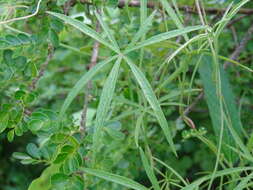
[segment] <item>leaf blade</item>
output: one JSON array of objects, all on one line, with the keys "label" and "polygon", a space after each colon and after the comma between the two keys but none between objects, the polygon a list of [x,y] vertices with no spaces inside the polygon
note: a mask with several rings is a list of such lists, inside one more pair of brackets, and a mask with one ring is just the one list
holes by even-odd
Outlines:
[{"label": "leaf blade", "polygon": [[113,56],[101,62],[96,65],[90,70],[83,75],[75,85],[69,93],[62,106],[60,112],[60,118],[62,118],[67,109],[70,105],[71,103],[78,94],[82,88],[86,85],[89,80],[106,65],[117,57],[118,56]]},{"label": "leaf blade", "polygon": [[99,34],[94,30],[92,29],[82,22],[79,21],[68,16],[58,13],[47,11],[47,13],[60,19],[64,21],[74,27],[82,32],[87,35],[104,45],[108,47],[112,50],[118,53],[119,53],[118,50],[104,39],[102,38],[100,34]]},{"label": "leaf blade", "polygon": [[207,28],[206,26],[189,26],[191,27],[186,27],[182,29],[178,29],[167,32],[166,32],[153,36],[150,38],[144,41],[137,44],[133,47],[126,50],[125,53],[126,54],[137,49],[150,45],[166,40],[185,34],[190,32]]},{"label": "leaf blade", "polygon": [[95,14],[99,22],[106,34],[108,38],[111,42],[117,51],[120,52],[120,49],[116,40],[113,35],[112,35],[108,26],[101,16],[98,12],[95,12]]},{"label": "leaf blade", "polygon": [[172,135],[165,117],[159,103],[151,86],[145,76],[138,67],[134,64],[132,62],[128,57],[124,57],[124,58],[129,66],[136,79],[140,86],[145,96],[153,110],[158,121],[161,127],[170,146],[174,154],[176,155],[175,145],[174,144],[172,139]]},{"label": "leaf blade", "polygon": [[81,170],[89,174],[106,180],[109,181],[122,185],[126,187],[131,188],[135,190],[148,190],[147,188],[140,184],[128,178],[114,174],[100,170],[87,168],[82,168]]},{"label": "leaf blade", "polygon": [[[179,29],[183,29],[184,27],[182,23],[174,10],[170,5],[168,1],[164,0],[160,0],[160,1],[168,14],[171,18],[177,27]],[[187,34],[183,34],[184,39],[187,41],[189,40],[189,36],[188,38]]]},{"label": "leaf blade", "polygon": [[[223,111],[226,115],[226,119],[223,121],[225,125],[223,136],[224,142],[225,144],[222,146],[222,150],[227,158],[233,162],[237,157],[229,148],[224,145],[226,144],[235,147],[235,143],[237,143],[245,153],[245,154],[250,155],[250,154],[241,141],[240,137],[242,136],[242,126],[237,108],[236,109],[235,99],[234,95],[230,86],[229,81],[225,72],[223,68],[220,68],[221,76],[221,94],[223,101],[224,105],[224,111]],[[220,134],[220,130],[219,126],[222,121],[219,98],[216,92],[216,82],[213,80],[214,68],[212,68],[212,61],[211,57],[206,55],[201,58],[202,62],[199,67],[199,71],[200,77],[203,83],[205,94],[205,99],[208,105],[208,107],[211,118],[214,131],[218,137]]]},{"label": "leaf blade", "polygon": [[118,57],[118,58],[111,71],[107,79],[103,88],[99,103],[96,116],[95,123],[95,129],[93,137],[93,148],[94,152],[93,156],[95,161],[96,152],[98,151],[98,147],[100,143],[101,139],[102,132],[101,130],[104,124],[106,117],[108,110],[109,112],[109,107],[112,100],[113,94],[114,92],[119,71],[122,58],[123,57]]},{"label": "leaf blade", "polygon": [[159,185],[158,181],[154,173],[154,172],[149,164],[148,160],[145,155],[145,154],[141,148],[140,149],[141,159],[145,170],[148,177],[151,182],[154,189],[155,190],[161,190],[161,189]]},{"label": "leaf blade", "polygon": [[135,44],[136,43],[137,43],[140,38],[147,33],[149,29],[149,25],[152,24],[153,19],[156,13],[156,11],[154,11],[143,23],[137,32],[132,39],[130,43],[127,48],[128,49],[132,48]]}]

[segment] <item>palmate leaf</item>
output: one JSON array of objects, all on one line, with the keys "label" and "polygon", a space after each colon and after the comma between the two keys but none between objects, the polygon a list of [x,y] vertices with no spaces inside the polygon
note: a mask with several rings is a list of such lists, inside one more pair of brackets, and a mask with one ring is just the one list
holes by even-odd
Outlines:
[{"label": "palmate leaf", "polygon": [[104,179],[111,182],[116,183],[129,188],[136,190],[148,190],[148,188],[144,187],[144,186],[128,178],[114,174],[100,170],[87,168],[82,168],[81,171],[83,171],[88,174]]},{"label": "palmate leaf", "polygon": [[172,139],[172,135],[165,117],[163,112],[152,88],[150,84],[143,73],[129,58],[125,56],[124,58],[129,66],[132,72],[140,86],[143,93],[145,97],[149,103],[152,108],[157,119],[160,125],[171,148],[175,155],[176,155],[176,152],[174,144]]},{"label": "palmate leaf", "polygon": [[[110,108],[110,106],[114,92],[118,75],[120,67],[120,62],[121,64],[122,57],[118,57],[118,58],[111,71],[104,85],[100,99],[97,111],[95,122],[95,128],[93,138],[93,146],[94,156],[97,156],[96,155],[97,150],[98,152],[98,147],[101,141],[102,129],[103,126],[107,115]],[[94,158],[95,161],[95,157]]]},{"label": "palmate leaf", "polygon": [[116,58],[118,56],[113,56],[115,57],[111,57],[101,62],[96,65],[90,70],[83,75],[75,85],[69,93],[63,104],[61,108],[60,114],[60,118],[62,118],[67,109],[70,105],[71,103],[78,94],[88,82],[88,81],[92,79],[93,76],[97,73],[106,65]]},{"label": "palmate leaf", "polygon": [[[223,121],[225,125],[224,130],[223,137],[223,141],[224,145],[222,146],[222,150],[225,155],[227,159],[233,162],[236,158],[236,155],[224,144],[227,144],[233,147],[235,146],[235,143],[240,143],[240,137],[242,134],[242,126],[237,108],[236,109],[235,99],[231,88],[226,74],[224,70],[220,67],[221,75],[221,89],[222,97],[224,104],[224,111],[229,122]],[[205,96],[206,101],[208,105],[209,110],[215,134],[218,136],[220,135],[220,126],[222,121],[221,114],[219,97],[217,95],[216,90],[218,84],[214,80],[213,76],[215,71],[214,71],[211,57],[206,55],[201,58],[201,63],[199,69],[200,76],[204,86]],[[247,152],[246,148],[241,147],[243,150]],[[237,138],[237,140],[234,139]]]}]

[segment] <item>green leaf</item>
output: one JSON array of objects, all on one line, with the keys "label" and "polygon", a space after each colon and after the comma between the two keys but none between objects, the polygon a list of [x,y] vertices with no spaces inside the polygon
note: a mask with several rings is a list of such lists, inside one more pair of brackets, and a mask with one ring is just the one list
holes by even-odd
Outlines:
[{"label": "green leaf", "polygon": [[80,80],[78,81],[69,93],[63,104],[61,108],[60,114],[60,118],[62,118],[67,109],[70,105],[71,103],[81,90],[87,83],[87,82],[91,80],[93,76],[97,73],[106,65],[117,57],[118,56],[114,56],[109,58],[104,61],[101,62],[96,65],[90,70],[82,76]]},{"label": "green leaf", "polygon": [[[214,131],[218,137],[220,134],[220,127],[222,122],[224,122],[224,126],[223,141],[222,151],[224,152],[226,157],[233,162],[237,159],[237,155],[234,154],[226,145],[226,144],[236,148],[235,146],[235,142],[237,143],[241,141],[239,139],[242,134],[242,126],[236,104],[235,103],[235,98],[231,88],[226,74],[222,67],[220,67],[221,85],[221,92],[222,98],[224,102],[224,110],[222,110],[226,115],[226,116],[231,123],[227,123],[225,119],[222,121],[221,115],[220,104],[219,98],[217,94],[217,82],[215,82],[213,77],[215,72],[214,68],[214,64],[212,62],[212,58],[209,56],[203,56],[201,60],[201,65],[200,63],[199,70],[200,76],[204,86],[205,96],[206,101],[208,105],[208,107],[212,121]],[[231,129],[238,135],[238,140],[233,139],[234,134]],[[247,150],[247,148],[244,148],[245,152],[250,155]]]},{"label": "green leaf", "polygon": [[251,1],[252,0],[241,0],[240,3],[236,4],[232,9],[233,10],[230,10],[228,14],[224,14],[223,18],[217,23],[218,25],[218,26],[215,32],[215,37],[218,38],[223,30],[224,30],[225,27],[238,12],[242,6],[243,6]]},{"label": "green leaf", "polygon": [[64,27],[63,23],[59,20],[57,18],[53,18],[50,23],[50,25],[51,29],[52,29],[58,33],[62,31]]},{"label": "green leaf", "polygon": [[105,127],[106,132],[114,139],[117,140],[124,140],[125,136],[125,134],[115,129],[109,128],[110,127]]},{"label": "green leaf", "polygon": [[39,130],[43,127],[44,123],[44,121],[37,119],[33,119],[29,121],[28,124],[28,128],[33,132],[35,132]]},{"label": "green leaf", "polygon": [[186,71],[190,62],[189,59],[192,57],[187,56],[187,57],[183,59],[180,63],[179,67],[169,76],[162,82],[161,81],[158,87],[157,86],[156,92],[158,91],[168,84],[172,81],[176,79],[182,72]]},{"label": "green leaf", "polygon": [[31,154],[31,156],[39,159],[40,157],[40,152],[37,146],[33,143],[29,143],[26,148],[27,151],[30,156]]},{"label": "green leaf", "polygon": [[70,179],[70,183],[68,184],[68,188],[72,190],[84,190],[84,180],[79,176],[74,176]]},{"label": "green leaf", "polygon": [[50,30],[49,31],[49,39],[52,44],[54,47],[58,47],[59,45],[59,38],[56,32],[52,29]]},{"label": "green leaf", "polygon": [[183,184],[187,186],[188,184],[178,172],[171,167],[167,165],[167,164],[160,160],[154,157],[151,158],[156,161],[162,165],[166,168],[170,170],[170,172],[172,172]]},{"label": "green leaf", "polygon": [[25,96],[23,101],[25,102],[23,103],[32,103],[36,98],[36,94],[34,93],[28,93],[30,94],[26,94],[26,96]]},{"label": "green leaf", "polygon": [[52,166],[47,167],[43,172],[40,177],[36,178],[38,179],[33,180],[28,189],[29,190],[52,190],[51,184],[50,181],[52,175],[56,173],[58,173],[58,171],[59,165],[50,165]]},{"label": "green leaf", "polygon": [[253,175],[253,173],[250,173],[249,175],[243,178],[241,178],[241,180],[239,184],[233,189],[235,190],[243,190],[246,186],[248,182],[252,179]]},{"label": "green leaf", "polygon": [[23,56],[19,56],[17,57],[13,60],[16,68],[21,69],[21,70],[25,68],[25,66],[26,68],[27,58]]},{"label": "green leaf", "polygon": [[19,90],[15,92],[15,96],[14,94],[15,99],[20,100],[26,95],[26,92],[21,90]]},{"label": "green leaf", "polygon": [[154,189],[155,190],[161,190],[160,185],[159,187],[159,183],[156,177],[152,168],[149,163],[148,159],[146,158],[145,154],[141,148],[140,149],[141,159],[145,170],[148,177],[151,182]]},{"label": "green leaf", "polygon": [[0,41],[0,48],[7,49],[7,48],[11,48],[19,46],[23,46],[29,44],[33,43],[32,42],[32,39],[27,35],[23,34],[19,34],[16,36],[12,35],[8,35],[4,38],[1,38]]},{"label": "green leaf", "polygon": [[192,183],[182,188],[181,190],[192,190],[199,189],[198,187],[204,182],[208,180],[209,180],[214,177],[215,178],[223,176],[230,175],[234,173],[240,173],[244,171],[251,170],[252,172],[253,168],[253,167],[239,167],[235,168],[231,168],[222,170],[216,172],[214,176],[212,175],[214,174],[207,175],[201,178],[200,178]]},{"label": "green leaf", "polygon": [[7,111],[7,114],[6,112],[4,113],[0,113],[0,133],[2,133],[8,126],[9,119],[9,115]]},{"label": "green leaf", "polygon": [[61,183],[66,184],[69,177],[65,174],[61,173],[57,173],[51,176],[51,183],[52,185],[63,184]]},{"label": "green leaf", "polygon": [[108,6],[110,6],[117,7],[118,1],[119,0],[109,0],[107,1],[106,1]]},{"label": "green leaf", "polygon": [[118,49],[117,49],[109,43],[104,39],[101,36],[101,35],[94,30],[92,29],[82,22],[79,21],[68,16],[58,13],[47,11],[47,13],[56,17],[66,22],[66,23],[71,25],[82,32],[91,37],[97,41],[103,44],[111,49],[116,52],[119,53]]},{"label": "green leaf", "polygon": [[93,138],[93,146],[94,154],[98,151],[98,147],[101,141],[102,133],[102,129],[104,126],[107,115],[110,108],[110,106],[113,96],[119,71],[122,58],[123,57],[118,57],[118,58],[113,67],[104,85],[101,95],[97,111],[95,122],[95,126]]},{"label": "green leaf", "polygon": [[68,166],[68,170],[70,174],[71,173],[77,171],[79,167],[79,163],[76,157],[72,156],[74,157],[72,157],[65,161],[65,162]]},{"label": "green leaf", "polygon": [[172,38],[188,33],[193,31],[205,29],[208,28],[205,26],[189,26],[191,27],[186,27],[182,29],[173,30],[171,31],[162,33],[154,36],[142,42],[135,44],[137,45],[133,47],[128,49],[124,52],[126,54],[134,50],[139,49],[143,47],[157,43]]},{"label": "green leaf", "polygon": [[117,43],[117,42],[112,34],[112,33],[109,28],[107,24],[105,23],[107,22],[104,22],[102,17],[101,17],[99,13],[95,12],[95,14],[99,22],[106,34],[108,38],[111,42],[113,45],[116,50],[117,48],[117,52],[120,52],[120,49]]},{"label": "green leaf", "polygon": [[146,34],[152,25],[152,22],[154,17],[156,13],[156,11],[154,11],[143,23],[137,32],[133,37],[130,44],[128,45],[127,50],[131,48],[133,48],[133,47],[140,38]]},{"label": "green leaf", "polygon": [[142,122],[143,122],[143,118],[145,114],[143,112],[141,115],[140,113],[140,117],[139,115],[136,122],[136,125],[134,133],[134,138],[136,146],[139,147],[139,136],[141,128]]},{"label": "green leaf", "polygon": [[117,121],[110,121],[112,122],[107,122],[105,127],[113,129],[118,131],[121,130],[122,126],[121,122]]},{"label": "green leaf", "polygon": [[136,190],[148,190],[148,188],[144,187],[144,186],[128,178],[121,176],[113,174],[103,171],[95,169],[85,168],[81,168],[81,170],[88,174],[104,179],[111,182],[116,183],[129,188]]},{"label": "green leaf", "polygon": [[30,67],[31,77],[36,77],[38,74],[38,70],[36,66],[36,64],[34,64],[33,62],[28,65],[30,65],[29,69]]},{"label": "green leaf", "polygon": [[3,59],[9,66],[12,62],[13,51],[8,49],[6,50],[4,50],[3,55]]},{"label": "green leaf", "polygon": [[147,11],[148,13],[147,9],[148,5],[147,7],[148,3],[147,5],[147,0],[140,0],[140,16],[141,24],[143,24],[147,17]]},{"label": "green leaf", "polygon": [[40,111],[36,111],[34,112],[33,112],[30,118],[36,120],[46,121],[49,120],[49,117],[44,113]]},{"label": "green leaf", "polygon": [[22,162],[21,163],[24,165],[28,165],[36,163],[38,163],[37,160],[33,159],[25,159],[20,161]]},{"label": "green leaf", "polygon": [[54,161],[53,163],[57,164],[62,162],[65,161],[69,154],[67,153],[62,153],[58,154],[58,155]]},{"label": "green leaf", "polygon": [[163,112],[152,88],[145,76],[139,68],[134,64],[132,62],[129,58],[125,57],[124,58],[131,69],[132,72],[140,86],[143,93],[145,97],[148,101],[153,110],[156,117],[160,125],[171,148],[175,155],[176,155],[176,151],[175,146],[172,139],[172,135],[165,117]]},{"label": "green leaf", "polygon": [[78,152],[76,152],[73,156],[74,158],[75,156],[75,158],[78,162],[79,166],[82,166],[83,162],[83,158],[81,154]]},{"label": "green leaf", "polygon": [[[170,5],[168,1],[164,0],[160,0],[160,1],[168,14],[171,18],[177,27],[179,29],[183,29],[184,27],[178,16],[174,10]],[[189,39],[187,35],[188,34],[183,34],[185,40],[188,41]]]},{"label": "green leaf", "polygon": [[32,42],[31,41],[31,39],[29,38],[30,37],[24,34],[18,34],[17,36],[19,39],[23,44],[28,43]]},{"label": "green leaf", "polygon": [[66,145],[62,147],[61,150],[62,153],[66,153],[71,154],[73,151],[74,153],[75,148],[73,146],[69,145]]},{"label": "green leaf", "polygon": [[24,159],[30,159],[32,158],[28,155],[24,153],[18,152],[14,152],[12,155],[14,158],[23,160]]},{"label": "green leaf", "polygon": [[12,142],[13,141],[15,132],[14,130],[15,129],[11,130],[7,133],[7,138],[9,142]]},{"label": "green leaf", "polygon": [[11,45],[15,46],[20,44],[21,42],[16,36],[12,35],[7,35],[5,38],[7,42]]},{"label": "green leaf", "polygon": [[15,132],[15,135],[18,136],[22,136],[24,132],[24,130],[22,126],[22,124],[19,125],[14,128]]}]

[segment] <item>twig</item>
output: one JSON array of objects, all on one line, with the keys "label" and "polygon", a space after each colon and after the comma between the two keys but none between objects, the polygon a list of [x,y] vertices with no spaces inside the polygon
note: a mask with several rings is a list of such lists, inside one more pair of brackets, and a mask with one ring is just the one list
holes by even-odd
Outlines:
[{"label": "twig", "polygon": [[[226,8],[205,8],[205,12],[210,13],[208,14],[213,14],[222,13],[226,12]],[[194,8],[196,7],[186,6],[179,6],[179,8],[180,10],[195,14],[198,14],[198,11]],[[246,8],[239,10],[238,14],[244,14],[249,15],[253,14],[253,9],[247,8]],[[140,7],[140,1],[138,0],[132,0],[128,2],[128,6],[131,7]],[[162,6],[158,3],[152,2],[148,2],[148,8],[151,8],[160,7]],[[127,1],[125,0],[119,0],[118,7],[120,8],[122,8],[127,5],[126,4]]]},{"label": "twig", "polygon": [[[237,46],[237,47],[230,57],[231,60],[236,60],[238,58],[241,53],[245,48],[249,40],[252,39],[253,35],[253,26],[252,24],[248,30],[239,44],[239,46]],[[226,69],[230,63],[231,62],[226,61],[228,62],[224,63],[223,67],[225,68],[223,69]]]},{"label": "twig", "polygon": [[187,107],[183,113],[183,115],[188,115],[198,103],[204,96],[204,92],[202,91],[195,99],[192,103],[193,104],[191,104]]},{"label": "twig", "polygon": [[[87,111],[89,102],[91,95],[92,85],[91,81],[89,81],[85,89],[85,93],[83,109],[82,111],[80,125],[80,131],[84,134],[86,129]],[[100,43],[97,41],[95,41],[93,47],[93,49],[90,64],[88,66],[88,70],[92,69],[97,63],[98,59],[99,49]],[[100,33],[101,31],[101,27],[99,21],[97,21],[96,26],[96,32]],[[101,13],[99,12],[101,11],[97,10],[99,14]]]},{"label": "twig", "polygon": [[[182,116],[179,117],[179,119],[184,119],[184,117],[188,115],[192,110],[204,96],[204,92],[202,91],[195,99],[192,104],[187,107],[183,113]],[[205,21],[204,20],[202,11],[204,12],[203,8],[202,10],[201,8],[198,0],[195,1],[195,2],[198,14],[202,25],[205,25]]]},{"label": "twig", "polygon": [[6,24],[20,20],[28,19],[29,18],[34,16],[38,14],[41,2],[43,1],[41,0],[39,0],[38,5],[37,3],[36,11],[32,14],[26,16],[20,17],[15,18],[3,21],[0,21],[0,26],[2,24]]},{"label": "twig", "polygon": [[70,9],[76,2],[76,0],[68,0],[64,5],[63,10],[64,8],[64,14],[68,15]]},{"label": "twig", "polygon": [[[126,5],[128,1],[128,6],[131,7],[140,7],[140,1],[138,0],[133,0],[129,1],[123,0],[119,0],[118,5],[119,8],[124,8]],[[160,4],[156,3],[156,4],[153,2],[148,2],[147,5],[148,8],[155,8],[156,6],[160,6]]]},{"label": "twig", "polygon": [[228,28],[235,24],[235,23],[248,16],[249,15],[241,15],[236,18],[230,21],[227,25]]},{"label": "twig", "polygon": [[33,113],[31,111],[26,108],[24,108],[24,114],[28,116],[29,116]]},{"label": "twig", "polygon": [[[120,8],[124,8],[128,2],[128,7],[140,7],[140,1],[138,0],[134,0],[126,1],[128,0],[119,0],[117,6]],[[225,13],[226,12],[226,8],[205,8],[205,12],[211,14]],[[187,6],[179,6],[179,10],[181,10],[189,13],[198,14],[197,9],[196,11],[195,7]],[[147,7],[153,9],[157,7],[160,8],[162,8],[162,5],[157,2],[159,1],[149,1],[147,5]],[[251,15],[253,14],[253,9],[249,8],[242,8],[244,9],[240,9],[238,13],[240,14]],[[92,5],[92,2],[88,0],[80,0],[81,3],[85,4]]]},{"label": "twig", "polygon": [[[36,87],[37,83],[44,74],[47,67],[49,63],[52,58],[54,53],[54,49],[52,45],[50,44],[48,44],[48,54],[46,60],[41,66],[39,73],[37,77],[33,79],[32,84],[30,86],[30,91],[32,91],[36,89]],[[29,109],[25,107],[24,110],[24,114],[28,116],[29,116],[33,113]]]},{"label": "twig", "polygon": [[37,83],[44,74],[45,71],[49,63],[52,58],[54,53],[54,49],[52,45],[50,43],[48,46],[48,54],[46,60],[41,66],[39,73],[39,75],[35,78],[34,78],[30,87],[30,90],[33,91],[36,87]]}]

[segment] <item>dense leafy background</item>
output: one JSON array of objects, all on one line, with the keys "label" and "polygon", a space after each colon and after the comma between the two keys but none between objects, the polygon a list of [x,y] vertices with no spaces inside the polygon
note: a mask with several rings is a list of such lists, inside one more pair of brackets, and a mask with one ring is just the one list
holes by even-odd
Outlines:
[{"label": "dense leafy background", "polygon": [[[92,38],[63,21],[65,16],[53,16],[54,12],[63,14],[63,7],[67,0],[42,0],[38,15],[28,19],[0,25],[0,138],[0,190],[19,190],[28,189],[32,190],[67,189],[129,189],[107,181],[115,178],[107,173],[99,173],[101,170],[130,178],[147,187],[158,189],[157,180],[161,182],[161,189],[182,189],[174,184],[184,185],[176,176],[155,158],[159,159],[177,171],[188,183],[200,178],[200,172],[213,173],[219,147],[220,121],[221,110],[217,93],[214,70],[222,67],[208,66],[215,65],[206,37],[191,44],[191,48],[184,49],[167,64],[161,68],[165,59],[185,43],[184,36],[161,41],[130,52],[127,57],[115,59],[100,69],[92,79],[92,90],[87,112],[87,128],[85,134],[79,128],[86,90],[82,88],[64,114],[58,115],[66,98],[78,81],[88,70],[94,42]],[[237,61],[249,69],[245,69],[233,63],[225,71],[218,69],[222,76],[221,82],[222,94],[228,108],[223,108],[232,124],[225,124],[224,135],[219,169],[252,166],[253,137],[252,132],[253,77],[252,72],[253,44],[251,40],[240,54]],[[112,35],[122,51],[126,48],[142,25],[145,18],[145,7],[137,8],[125,7],[121,9],[117,8],[117,1],[109,1],[103,2],[96,0],[93,5],[84,4],[79,1],[69,8],[68,17],[79,20],[95,30],[97,19],[94,13],[97,9],[103,9],[102,19],[109,29],[100,33],[101,37],[115,46],[107,33]],[[232,29],[224,27],[218,39],[218,56],[230,57],[252,23],[252,16],[248,15],[234,24]],[[0,0],[0,21],[31,14],[36,10],[38,1],[30,1]],[[147,24],[148,31],[145,36],[143,31],[139,40],[143,41],[155,35],[178,28],[171,17],[165,14],[166,6],[163,10],[158,10],[154,15],[153,22]],[[224,182],[224,189],[233,189],[239,182],[225,183],[240,177],[250,176],[250,172],[246,173],[241,171],[232,175],[233,171],[214,181],[213,189]],[[188,116],[195,123],[196,129],[191,129],[186,120],[180,119],[180,115],[194,100],[203,88],[210,94],[201,99]],[[201,25],[198,15],[182,11],[182,19],[185,26]],[[98,60],[102,61],[117,54],[105,45],[100,43]],[[218,1],[206,1],[202,3],[207,8],[227,8],[232,1],[216,0]],[[53,56],[34,89],[31,85],[39,74],[51,48],[54,48]],[[207,23],[212,27],[222,19],[223,13],[211,14],[207,13]],[[198,29],[187,34],[188,39],[204,33],[206,29]],[[180,6],[194,6],[194,1],[174,1]],[[242,145],[233,138],[227,126],[234,128]],[[160,112],[158,104],[160,104],[166,120],[165,125]],[[149,85],[153,89],[159,102],[150,94]],[[130,181],[128,188],[142,188]],[[173,137],[174,146],[166,141],[165,131],[167,138]],[[236,154],[224,144],[226,143],[238,150]],[[253,3],[249,2],[242,8],[253,8]],[[101,132],[97,134],[94,126],[99,126]],[[225,61],[219,58],[219,64],[223,65]],[[206,189],[208,185],[203,183],[201,189]],[[146,13],[150,16],[153,10],[149,9]],[[159,88],[166,79],[170,81]],[[113,94],[112,87],[115,80],[116,84]],[[98,142],[93,142],[95,132]],[[234,1],[234,7],[242,1]],[[177,152],[177,158],[173,152],[173,146]],[[166,134],[166,125],[170,128]],[[252,182],[250,177],[246,184]],[[239,13],[232,18],[240,17]],[[111,97],[112,103],[108,101]],[[199,63],[203,64],[198,68]],[[232,30],[236,32],[236,37]]]}]

